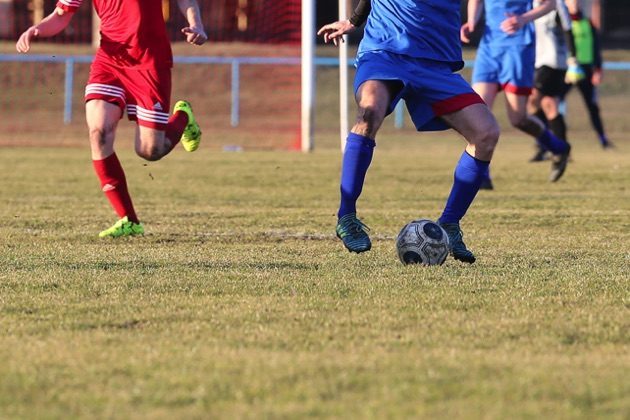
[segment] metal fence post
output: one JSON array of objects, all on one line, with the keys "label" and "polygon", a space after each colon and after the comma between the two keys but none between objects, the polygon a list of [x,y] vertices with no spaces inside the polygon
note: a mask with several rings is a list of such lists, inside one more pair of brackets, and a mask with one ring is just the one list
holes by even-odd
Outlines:
[{"label": "metal fence post", "polygon": [[240,118],[239,111],[240,113],[240,64],[238,60],[234,59],[231,64],[231,126],[236,128],[239,124]]},{"label": "metal fence post", "polygon": [[70,124],[72,120],[73,89],[74,69],[74,58],[67,58],[65,61],[65,75],[64,98],[64,124]]}]

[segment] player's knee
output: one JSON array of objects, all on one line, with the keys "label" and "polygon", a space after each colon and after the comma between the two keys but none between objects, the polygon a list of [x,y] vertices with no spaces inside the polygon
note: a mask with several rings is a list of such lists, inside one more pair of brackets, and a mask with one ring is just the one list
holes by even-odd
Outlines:
[{"label": "player's knee", "polygon": [[529,125],[528,116],[526,113],[521,113],[523,114],[518,113],[520,114],[514,114],[509,116],[509,119],[512,126],[520,130],[525,130],[527,129]]},{"label": "player's knee", "polygon": [[113,136],[113,129],[106,126],[95,126],[89,128],[89,137],[90,141],[93,146],[97,146],[98,148],[102,148],[106,146],[109,138]]},{"label": "player's knee", "polygon": [[140,157],[148,161],[155,161],[160,160],[163,156],[163,154],[159,148],[155,145],[150,145],[146,146],[142,146],[136,147],[136,154]]},{"label": "player's knee", "polygon": [[365,106],[360,106],[358,111],[357,118],[356,126],[361,127],[367,134],[372,136],[375,135],[383,120],[385,112],[377,107],[370,105]]},{"label": "player's knee", "polygon": [[487,153],[491,154],[494,150],[498,142],[500,134],[500,130],[499,126],[495,120],[486,124],[478,130],[469,141],[474,145],[477,150],[483,153]]}]

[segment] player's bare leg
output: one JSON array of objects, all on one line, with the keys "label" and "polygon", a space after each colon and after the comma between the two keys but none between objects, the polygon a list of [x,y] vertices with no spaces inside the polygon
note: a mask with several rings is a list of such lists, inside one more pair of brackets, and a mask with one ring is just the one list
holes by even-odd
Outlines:
[{"label": "player's bare leg", "polygon": [[137,155],[149,161],[156,161],[161,159],[172,151],[180,140],[185,150],[190,152],[195,151],[199,147],[201,136],[201,131],[196,121],[192,112],[192,108],[187,101],[178,101],[175,105],[173,114],[170,117],[166,126],[162,129],[158,129],[139,124],[136,131],[135,146],[135,150]]},{"label": "player's bare leg", "polygon": [[483,180],[487,178],[487,171],[496,146],[498,141],[500,132],[498,124],[487,106],[483,104],[474,104],[453,113],[442,116],[443,120],[462,135],[468,143],[456,168],[454,178],[454,183],[439,223],[449,235],[449,245],[454,258],[464,262],[473,263],[476,259],[473,253],[468,249],[463,241],[463,235],[459,223],[477,194]]},{"label": "player's bare leg", "polygon": [[[499,85],[495,83],[478,82],[472,85],[473,89],[483,100],[490,110],[492,110],[496,97],[499,92]],[[489,169],[487,176],[483,181],[479,189],[486,190],[493,190],[494,188]]]},{"label": "player's bare leg", "polygon": [[542,147],[552,152],[554,156],[552,163],[552,169],[549,178],[550,181],[555,182],[562,176],[567,166],[570,150],[570,146],[565,139],[559,139],[548,130],[545,125],[540,119],[533,115],[528,115],[527,110],[527,105],[528,97],[524,95],[518,95],[510,92],[506,92],[506,99],[507,113],[511,124],[516,128],[534,137]]},{"label": "player's bare leg", "polygon": [[99,237],[114,237],[135,235],[144,233],[144,229],[138,220],[128,190],[124,171],[114,151],[114,144],[117,125],[123,112],[119,106],[102,100],[91,100],[86,103],[86,121],[88,126],[91,154],[95,171],[100,181],[102,190],[120,218],[112,227],[101,232]]},{"label": "player's bare leg", "polygon": [[483,100],[490,110],[492,110],[496,97],[499,91],[499,85],[495,83],[478,82],[472,85],[473,89]]},{"label": "player's bare leg", "polygon": [[341,179],[341,198],[336,229],[336,233],[349,251],[358,253],[368,251],[371,247],[371,242],[367,232],[369,228],[356,217],[356,203],[361,193],[367,170],[371,162],[375,143],[374,139],[385,117],[389,105],[396,92],[400,87],[400,83],[369,80],[360,85],[355,99],[358,106],[357,119],[347,139],[343,159]]},{"label": "player's bare leg", "polygon": [[171,152],[176,143],[167,138],[165,131],[143,126],[138,126],[136,131],[135,146],[136,154],[146,160],[151,161],[157,161]]},{"label": "player's bare leg", "polygon": [[[546,99],[551,99],[551,98],[542,94],[538,89],[534,88],[528,98],[527,109],[528,114],[535,116],[544,124],[548,126],[549,122],[546,115],[546,112],[543,108]],[[546,149],[542,148],[540,144],[536,143],[536,152],[529,161],[532,162],[541,162],[547,159],[548,152]],[[557,137],[564,138],[564,136],[559,136],[552,130]]]}]

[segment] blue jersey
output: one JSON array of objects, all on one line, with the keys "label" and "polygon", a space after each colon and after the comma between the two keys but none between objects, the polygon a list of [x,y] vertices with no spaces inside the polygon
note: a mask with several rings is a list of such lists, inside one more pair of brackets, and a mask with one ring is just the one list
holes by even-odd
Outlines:
[{"label": "blue jersey", "polygon": [[434,60],[448,63],[453,70],[458,70],[463,66],[461,44],[459,37],[459,31],[461,23],[460,12],[461,0],[372,0],[370,13],[366,24],[364,36],[359,46],[358,55],[371,51],[386,51],[397,54],[418,58]]},{"label": "blue jersey", "polygon": [[509,15],[520,15],[532,9],[532,0],[484,0],[485,16],[486,23],[482,41],[491,45],[502,46],[527,45],[535,41],[535,32],[534,24],[530,22],[514,34],[510,35],[501,30],[500,25]]}]

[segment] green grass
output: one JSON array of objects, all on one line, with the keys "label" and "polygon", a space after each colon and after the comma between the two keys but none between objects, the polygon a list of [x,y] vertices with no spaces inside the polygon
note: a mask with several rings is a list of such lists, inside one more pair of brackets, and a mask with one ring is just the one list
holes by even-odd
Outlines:
[{"label": "green grass", "polygon": [[463,223],[468,245],[477,253],[478,262],[470,267],[450,259],[441,267],[404,267],[396,259],[393,237],[411,218],[439,216],[462,145],[452,134],[411,135],[407,132],[382,135],[359,207],[362,218],[373,228],[374,248],[365,255],[348,254],[334,236],[340,157],[336,149],[319,150],[310,155],[265,152],[219,153],[208,148],[191,155],[178,150],[160,163],[143,163],[121,142],[119,151],[137,208],[148,233],[142,238],[99,240],[95,235],[115,220],[93,177],[87,149],[2,148],[0,157],[0,418],[292,418],[315,417],[356,418],[628,418],[630,414],[630,285],[630,152],[626,144],[611,152],[600,150],[591,135],[575,135],[573,161],[559,184],[546,183],[549,163],[527,164],[532,147],[524,137],[510,132],[502,139],[493,167],[497,191],[481,193]]}]

